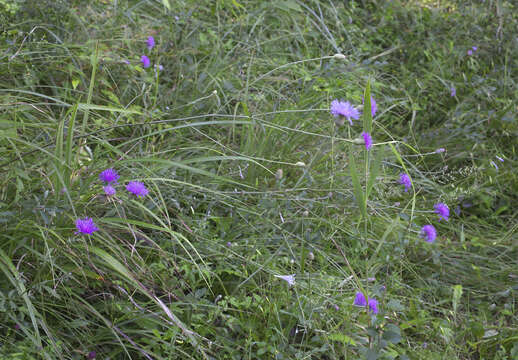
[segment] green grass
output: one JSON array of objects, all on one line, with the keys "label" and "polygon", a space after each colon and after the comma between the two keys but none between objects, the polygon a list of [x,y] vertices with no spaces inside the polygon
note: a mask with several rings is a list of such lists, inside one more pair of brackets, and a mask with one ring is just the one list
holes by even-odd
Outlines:
[{"label": "green grass", "polygon": [[[95,1],[53,1],[0,3],[2,22],[0,51],[0,355],[6,359],[84,359],[94,350],[99,359],[491,359],[510,360],[518,357],[518,249],[517,102],[518,53],[515,36],[518,14],[512,1],[277,1]],[[328,110],[332,99],[345,99],[358,106],[369,91],[379,104],[375,118],[363,117],[352,126],[336,126]],[[116,197],[106,198],[97,174],[111,166],[121,174]],[[378,299],[380,312],[376,317],[351,304],[358,290]],[[100,230],[90,236],[74,234],[76,218],[92,217]],[[123,186],[134,179],[146,183],[150,195],[136,199]],[[424,224],[436,225],[439,236],[434,244],[425,243],[418,233]],[[441,200],[451,208],[450,222],[438,222],[432,206]],[[358,139],[363,130],[371,129],[375,145],[368,154]],[[406,194],[398,182],[400,172],[409,172],[414,187]],[[164,70],[143,69],[138,60],[145,53]],[[158,45],[149,53],[144,40],[152,34]],[[294,287],[275,276],[296,274]],[[466,55],[471,46],[479,47],[473,56]]]}]

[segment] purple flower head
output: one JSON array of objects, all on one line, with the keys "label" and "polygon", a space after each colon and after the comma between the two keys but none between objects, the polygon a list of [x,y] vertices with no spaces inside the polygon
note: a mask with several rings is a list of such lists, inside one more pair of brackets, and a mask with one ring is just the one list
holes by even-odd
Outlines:
[{"label": "purple flower head", "polygon": [[451,97],[455,97],[456,95],[456,89],[453,85],[450,89],[450,93]]},{"label": "purple flower head", "polygon": [[447,221],[449,220],[449,209],[447,205],[443,203],[438,203],[434,205],[435,213],[439,215],[439,221],[443,219]]},{"label": "purple flower head", "polygon": [[435,153],[442,153],[446,151],[444,148],[439,148],[435,150]]},{"label": "purple flower head", "polygon": [[155,45],[155,41],[153,36],[149,36],[147,39],[146,43],[147,45],[148,50],[152,50],[152,49]]},{"label": "purple flower head", "polygon": [[108,168],[100,173],[99,175],[99,179],[104,182],[108,183],[116,183],[120,176],[117,173],[113,168]]},{"label": "purple flower head", "polygon": [[287,282],[290,287],[294,285],[295,283],[295,274],[291,274],[293,275],[275,275],[275,277],[276,277],[283,280]]},{"label": "purple flower head", "polygon": [[353,305],[358,306],[366,306],[367,304],[366,298],[362,292],[357,292],[354,300]]},{"label": "purple flower head", "polygon": [[123,63],[127,65],[130,65],[131,64],[129,60],[125,59],[121,61],[123,62]]},{"label": "purple flower head", "polygon": [[148,68],[149,67],[151,63],[150,64],[150,60],[146,55],[142,55],[141,58],[141,63],[142,63],[144,68]]},{"label": "purple flower head", "polygon": [[498,171],[499,168],[498,167],[496,163],[492,160],[491,159],[490,163],[493,167],[494,166],[497,171]]},{"label": "purple flower head", "polygon": [[467,53],[470,57],[473,53],[473,52],[470,48],[467,52]]},{"label": "purple flower head", "polygon": [[126,186],[126,190],[132,193],[138,197],[142,197],[147,195],[148,194],[148,190],[145,185],[141,182],[137,181],[130,181]]},{"label": "purple flower head", "polygon": [[20,326],[17,322],[14,327],[15,330],[19,330],[20,328]]},{"label": "purple flower head", "polygon": [[494,156],[501,162],[504,162],[504,159],[498,156]]},{"label": "purple flower head", "polygon": [[[372,117],[374,117],[377,111],[377,104],[374,98],[371,95],[371,113]],[[364,98],[363,101],[364,103]]]},{"label": "purple flower head", "polygon": [[407,191],[412,187],[412,183],[410,178],[408,174],[404,173],[401,173],[400,176],[399,184],[401,184],[405,186],[405,192],[409,192]]},{"label": "purple flower head", "polygon": [[378,302],[377,300],[373,298],[369,298],[368,303],[368,307],[370,311],[372,311],[373,314],[378,314]]},{"label": "purple flower head", "polygon": [[363,132],[362,135],[364,139],[365,145],[365,147],[367,151],[371,149],[372,147],[372,139],[371,135],[367,132]]},{"label": "purple flower head", "polygon": [[437,235],[435,227],[432,225],[424,225],[421,230],[421,236],[424,237],[427,242],[433,243],[435,240]]},{"label": "purple flower head", "polygon": [[90,351],[88,354],[87,358],[90,359],[95,359],[96,357],[96,352],[94,351]]},{"label": "purple flower head", "polygon": [[108,186],[104,186],[103,189],[105,193],[107,196],[111,196],[115,195],[116,191],[114,187],[110,185],[106,185]]},{"label": "purple flower head", "polygon": [[472,49],[473,51],[477,51],[478,49],[478,47],[477,46],[473,46]]},{"label": "purple flower head", "polygon": [[351,119],[355,119],[355,120],[359,119],[359,111],[352,106],[349,102],[345,102],[337,100],[333,100],[331,103],[331,114],[337,118],[346,118],[349,122],[351,126],[353,124]]},{"label": "purple flower head", "polygon": [[91,234],[94,232],[99,230],[95,224],[92,218],[85,218],[83,219],[77,219],[75,223],[77,230],[79,230],[74,233],[77,234],[81,233],[84,234]]}]

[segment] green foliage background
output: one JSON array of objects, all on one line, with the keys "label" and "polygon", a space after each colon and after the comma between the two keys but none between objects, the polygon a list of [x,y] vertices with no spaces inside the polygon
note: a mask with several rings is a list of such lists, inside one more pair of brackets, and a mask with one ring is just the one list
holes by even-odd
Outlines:
[{"label": "green foliage background", "polygon": [[[97,358],[214,359],[517,359],[518,351],[517,291],[518,287],[518,196],[517,147],[518,11],[513,1],[316,1],[190,1],[184,0],[0,1],[0,133],[0,354],[3,359],[84,359],[95,350]],[[362,131],[361,120],[351,127],[336,127],[329,111],[330,101],[341,98],[360,106],[367,84],[379,107],[371,127],[375,148],[368,156],[356,139]],[[122,175],[116,198],[104,197],[98,173],[112,166]],[[380,313],[375,317],[351,304],[359,289],[380,301]],[[90,236],[75,235],[74,220],[91,216],[101,230]],[[151,194],[143,199],[130,198],[123,185],[131,179],[145,182]],[[425,243],[418,235],[422,224],[435,224],[440,235],[434,244]],[[441,200],[451,208],[451,221],[438,223],[432,206]],[[406,194],[398,183],[400,172],[409,172],[415,188]],[[142,69],[139,60],[143,53],[164,70]],[[275,275],[297,274],[293,288]],[[158,46],[148,52],[144,40],[152,34]]]}]

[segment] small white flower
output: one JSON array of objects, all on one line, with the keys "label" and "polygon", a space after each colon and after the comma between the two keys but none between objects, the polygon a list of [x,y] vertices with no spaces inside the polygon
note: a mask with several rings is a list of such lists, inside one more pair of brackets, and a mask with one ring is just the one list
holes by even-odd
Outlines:
[{"label": "small white flower", "polygon": [[295,274],[291,274],[293,275],[275,275],[275,277],[279,278],[285,281],[290,285],[288,286],[293,286],[295,283]]}]

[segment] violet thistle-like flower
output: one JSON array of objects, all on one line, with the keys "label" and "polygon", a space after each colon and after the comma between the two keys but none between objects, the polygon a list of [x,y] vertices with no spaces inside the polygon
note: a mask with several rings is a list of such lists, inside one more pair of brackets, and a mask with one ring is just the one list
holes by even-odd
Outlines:
[{"label": "violet thistle-like flower", "polygon": [[449,213],[449,208],[446,204],[442,203],[438,203],[434,205],[435,213],[439,215],[439,221],[441,221],[443,219],[447,221],[449,220],[449,216],[450,212]]},{"label": "violet thistle-like flower", "polygon": [[362,135],[364,139],[365,145],[366,150],[369,151],[372,147],[372,139],[371,135],[367,132],[362,132]]},{"label": "violet thistle-like flower", "polygon": [[477,51],[478,49],[478,47],[477,46],[473,46],[472,49],[473,51]]},{"label": "violet thistle-like flower", "polygon": [[453,85],[450,89],[450,93],[451,97],[455,97],[456,95],[456,89]]},{"label": "violet thistle-like flower", "polygon": [[293,275],[274,275],[274,276],[287,282],[290,287],[294,285],[295,285],[295,274],[291,274]]},{"label": "violet thistle-like flower", "polygon": [[399,184],[400,184],[404,185],[405,189],[405,192],[409,192],[407,191],[412,187],[412,183],[410,178],[408,174],[404,173],[401,173],[400,176]]},{"label": "violet thistle-like flower", "polygon": [[[377,104],[374,98],[371,95],[371,113],[372,117],[374,117],[377,111]],[[365,103],[364,99],[363,98],[363,103]]]},{"label": "violet thistle-like flower", "polygon": [[377,300],[373,298],[369,298],[368,303],[368,307],[370,311],[374,314],[378,314],[379,310],[378,309],[378,302]]},{"label": "violet thistle-like flower", "polygon": [[432,225],[424,225],[421,230],[421,235],[427,242],[432,243],[435,241],[437,235],[435,227]]},{"label": "violet thistle-like flower", "polygon": [[116,191],[114,187],[110,185],[106,185],[108,186],[104,186],[103,189],[106,195],[108,196],[112,196],[116,194]]},{"label": "violet thistle-like flower", "polygon": [[149,67],[151,63],[149,58],[145,55],[142,55],[141,58],[141,63],[142,63],[144,68],[148,68]]},{"label": "violet thistle-like flower", "polygon": [[147,45],[148,50],[151,51],[152,49],[155,45],[155,41],[153,36],[149,36],[147,39],[146,43]]},{"label": "violet thistle-like flower", "polygon": [[99,179],[104,182],[109,184],[112,183],[116,183],[120,176],[117,173],[113,168],[108,168],[100,173],[99,175]]},{"label": "violet thistle-like flower", "polygon": [[473,56],[473,52],[470,48],[467,52],[467,55],[471,56],[472,54]]},{"label": "violet thistle-like flower", "polygon": [[363,293],[361,292],[357,292],[355,296],[355,298],[353,302],[353,305],[362,307],[367,305],[367,302],[365,297]]},{"label": "violet thistle-like flower", "polygon": [[126,190],[132,193],[138,197],[142,197],[147,195],[148,194],[148,190],[145,185],[141,182],[137,181],[130,181],[126,186]]},{"label": "violet thistle-like flower", "polygon": [[75,223],[77,230],[79,230],[74,233],[77,234],[81,233],[84,234],[91,234],[94,232],[99,230],[95,224],[92,218],[85,218],[83,219],[77,219]]},{"label": "violet thistle-like flower", "polygon": [[359,119],[359,111],[355,108],[348,102],[345,102],[337,100],[333,100],[331,103],[331,109],[330,107],[331,114],[337,118],[336,123],[339,125],[343,125],[345,118],[349,121],[350,125],[353,125],[351,118],[356,120]]}]

